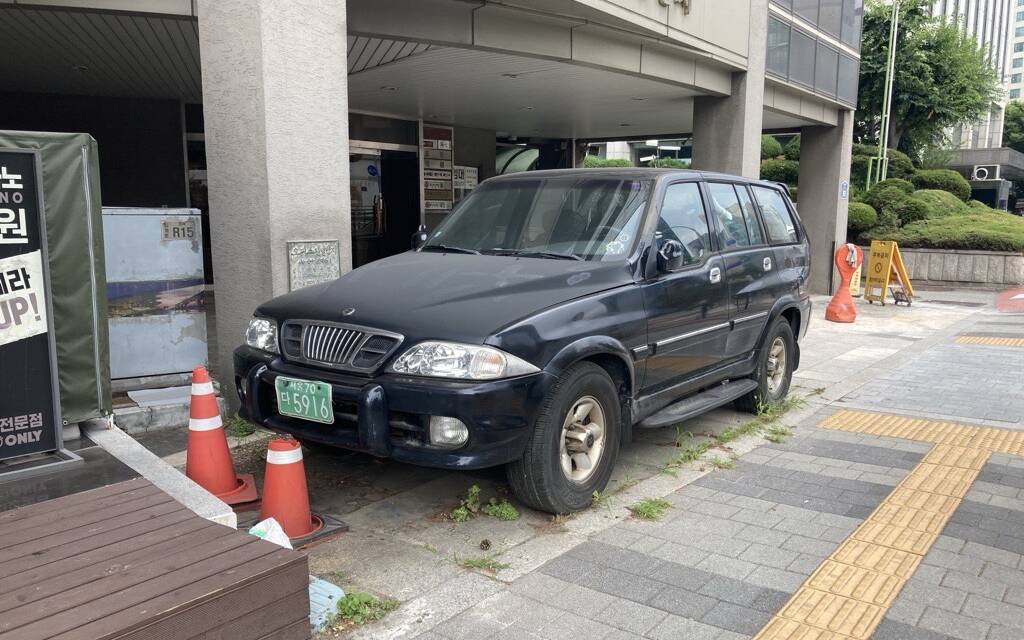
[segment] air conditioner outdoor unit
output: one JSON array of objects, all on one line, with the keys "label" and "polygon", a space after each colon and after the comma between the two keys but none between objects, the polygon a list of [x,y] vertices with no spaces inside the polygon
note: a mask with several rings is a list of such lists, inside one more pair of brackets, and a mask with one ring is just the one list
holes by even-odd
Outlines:
[{"label": "air conditioner outdoor unit", "polygon": [[1000,165],[975,165],[972,172],[972,180],[979,181],[995,181],[1000,179]]}]

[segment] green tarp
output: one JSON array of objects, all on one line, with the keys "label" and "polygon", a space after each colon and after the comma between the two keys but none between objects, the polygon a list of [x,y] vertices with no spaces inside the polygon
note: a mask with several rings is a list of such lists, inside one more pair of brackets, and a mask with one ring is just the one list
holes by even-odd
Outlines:
[{"label": "green tarp", "polygon": [[65,424],[111,414],[111,403],[106,291],[97,142],[89,134],[0,131],[0,147],[39,150],[41,157],[43,190],[54,323],[61,408]]}]

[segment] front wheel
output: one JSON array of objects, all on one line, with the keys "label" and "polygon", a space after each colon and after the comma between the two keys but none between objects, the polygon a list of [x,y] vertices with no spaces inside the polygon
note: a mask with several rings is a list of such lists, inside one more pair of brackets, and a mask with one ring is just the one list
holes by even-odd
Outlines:
[{"label": "front wheel", "polygon": [[605,370],[591,362],[580,362],[566,370],[555,383],[542,404],[523,458],[507,465],[507,478],[517,498],[531,507],[556,514],[574,512],[585,508],[591,504],[594,492],[603,490],[609,480],[619,448],[621,409],[617,388]]},{"label": "front wheel", "polygon": [[734,404],[738,410],[756,413],[765,405],[775,405],[780,403],[787,397],[791,382],[795,357],[795,340],[791,326],[785,318],[778,318],[771,326],[758,356],[758,366],[753,377],[758,385],[756,389],[736,400]]}]

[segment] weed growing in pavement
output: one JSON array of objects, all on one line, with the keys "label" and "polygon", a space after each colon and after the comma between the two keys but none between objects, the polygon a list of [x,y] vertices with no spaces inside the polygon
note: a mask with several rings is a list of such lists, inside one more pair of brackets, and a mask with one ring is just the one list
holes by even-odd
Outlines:
[{"label": "weed growing in pavement", "polygon": [[478,513],[481,509],[480,500],[480,487],[474,483],[467,491],[465,497],[461,499],[460,505],[450,512],[449,517],[452,521],[461,523],[467,521]]},{"label": "weed growing in pavement", "polygon": [[814,389],[809,393],[812,395],[822,395],[826,389],[826,387],[819,387]]},{"label": "weed growing in pavement", "polygon": [[468,569],[478,569],[492,573],[496,573],[511,566],[510,564],[501,562],[493,555],[479,558],[467,558],[461,561],[462,566]]},{"label": "weed growing in pavement", "polygon": [[675,447],[679,448],[683,448],[683,443],[693,439],[693,433],[688,431],[683,430],[681,426],[677,426],[676,429]]},{"label": "weed growing in pavement", "polygon": [[241,438],[254,434],[257,427],[254,424],[242,418],[237,413],[229,418],[225,427],[225,432],[230,436]]},{"label": "weed growing in pavement", "polygon": [[668,501],[660,498],[653,498],[649,497],[640,500],[627,508],[635,518],[646,520],[658,520],[671,505]]},{"label": "weed growing in pavement", "polygon": [[332,623],[342,622],[357,626],[380,619],[387,613],[397,607],[399,603],[395,600],[388,598],[380,598],[364,592],[352,592],[346,594],[336,605],[337,613]]},{"label": "weed growing in pavement", "polygon": [[788,395],[782,402],[774,404],[765,403],[759,401],[757,405],[757,416],[759,420],[766,423],[773,422],[792,409],[800,408],[806,404],[805,400],[801,396],[795,395]]},{"label": "weed growing in pavement", "polygon": [[496,498],[491,498],[489,502],[482,507],[482,511],[486,514],[503,521],[514,521],[520,519],[520,514],[516,508],[510,504],[507,499],[503,499],[499,502]]},{"label": "weed growing in pavement", "polygon": [[768,428],[763,436],[767,440],[776,444],[784,442],[786,437],[793,433],[787,428],[779,425],[775,425]]},{"label": "weed growing in pavement", "polygon": [[607,503],[608,496],[604,494],[597,490],[595,490],[592,495],[592,499],[591,508],[597,508]]},{"label": "weed growing in pavement", "polygon": [[731,469],[735,468],[735,464],[730,460],[721,458],[714,456],[706,460],[710,465],[718,469]]}]

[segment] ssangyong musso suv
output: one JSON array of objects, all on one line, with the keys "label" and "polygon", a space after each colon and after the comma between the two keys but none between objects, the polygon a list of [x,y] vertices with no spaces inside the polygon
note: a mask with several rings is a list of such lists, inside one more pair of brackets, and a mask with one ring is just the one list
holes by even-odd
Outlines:
[{"label": "ssangyong musso suv", "polygon": [[483,181],[431,234],[420,234],[414,250],[365,265],[332,282],[291,292],[259,306],[247,330],[246,343],[233,353],[242,417],[310,444],[351,449],[414,464],[463,470],[506,464],[508,480],[521,502],[548,512],[569,512],[589,506],[594,491],[605,488],[620,448],[636,429],[670,426],[730,402],[748,410],[784,399],[799,361],[798,339],[806,332],[810,313],[808,292],[809,250],[806,234],[784,187],[773,183],[694,171],[581,169],[530,172]]}]

